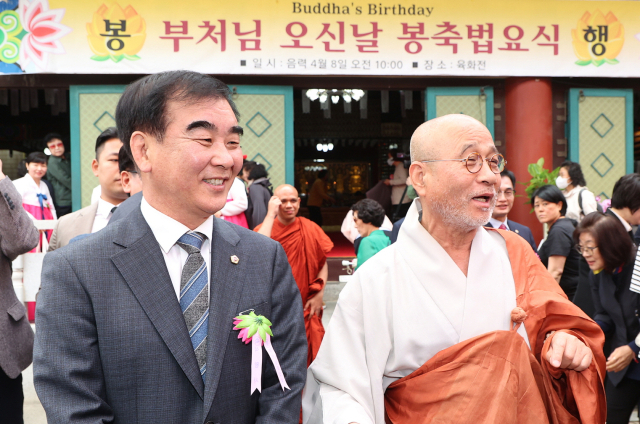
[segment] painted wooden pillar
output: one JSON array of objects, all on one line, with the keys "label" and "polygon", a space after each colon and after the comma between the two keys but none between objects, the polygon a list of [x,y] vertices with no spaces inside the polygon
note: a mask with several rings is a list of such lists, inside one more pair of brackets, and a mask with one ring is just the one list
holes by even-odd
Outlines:
[{"label": "painted wooden pillar", "polygon": [[[536,162],[542,156],[545,160],[545,168],[551,169],[553,163],[552,111],[552,94],[551,79],[544,78],[512,77],[506,79],[506,99],[505,103],[506,121],[506,152],[507,168],[514,172],[518,181],[524,182],[529,180],[528,165]],[[532,231],[537,244],[542,238],[542,226],[533,213],[529,213],[531,206],[527,197],[516,197],[513,208],[509,214],[509,219],[528,226]],[[524,195],[524,186],[517,184],[515,194]]]}]

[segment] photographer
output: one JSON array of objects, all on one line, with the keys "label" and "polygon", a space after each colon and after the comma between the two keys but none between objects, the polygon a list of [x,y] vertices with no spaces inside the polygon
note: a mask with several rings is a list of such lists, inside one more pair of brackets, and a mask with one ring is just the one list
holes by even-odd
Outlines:
[{"label": "photographer", "polygon": [[389,150],[387,162],[389,166],[394,166],[395,170],[391,179],[384,180],[384,184],[392,186],[391,199],[393,220],[395,221],[405,216],[411,204],[411,199],[406,195],[408,171],[405,165],[405,159],[409,160],[409,155],[399,152],[395,149]]}]

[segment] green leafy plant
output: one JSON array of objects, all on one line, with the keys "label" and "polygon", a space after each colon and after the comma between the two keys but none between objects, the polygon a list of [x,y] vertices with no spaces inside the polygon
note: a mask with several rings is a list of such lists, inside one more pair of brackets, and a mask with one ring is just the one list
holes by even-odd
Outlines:
[{"label": "green leafy plant", "polygon": [[[544,168],[544,158],[540,158],[537,162],[528,165],[528,171],[532,178],[527,182],[521,182],[520,184],[526,185],[525,192],[530,204],[532,194],[539,188],[545,185],[554,185],[560,171],[560,167],[550,171]],[[533,208],[529,211],[533,213]]]}]

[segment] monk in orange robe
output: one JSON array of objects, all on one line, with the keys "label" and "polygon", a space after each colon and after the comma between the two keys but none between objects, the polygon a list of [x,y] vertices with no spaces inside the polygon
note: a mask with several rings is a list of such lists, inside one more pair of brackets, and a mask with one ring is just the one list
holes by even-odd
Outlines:
[{"label": "monk in orange robe", "polygon": [[604,383],[605,361],[602,349],[604,337],[598,325],[571,303],[524,239],[512,232],[484,229],[499,196],[500,180],[506,162],[495,146],[490,131],[479,121],[459,113],[428,120],[415,131],[411,141],[410,179],[418,197],[411,206],[400,229],[397,242],[377,254],[375,259],[362,265],[342,291],[320,351],[310,368],[303,404],[309,405],[306,424],[322,422],[369,424],[546,424],[603,424],[606,416]]},{"label": "monk in orange robe", "polygon": [[323,300],[324,286],[328,277],[328,267],[326,261],[326,255],[333,247],[332,241],[317,224],[303,217],[297,217],[300,205],[300,201],[297,190],[291,185],[281,185],[274,190],[274,195],[270,201],[267,214],[262,224],[258,225],[254,230],[281,243],[284,249],[291,267],[294,278],[299,288],[304,308],[304,313],[306,332],[308,343],[308,354],[307,367],[314,360],[325,332],[322,323]]},{"label": "monk in orange robe", "polygon": [[[501,422],[516,422],[520,424],[603,424],[606,417],[606,405],[604,389],[605,360],[602,350],[604,335],[587,315],[567,301],[562,290],[540,262],[513,232],[499,231],[505,239],[515,281],[517,307],[512,311],[511,318],[514,325],[511,331],[496,331],[480,335],[440,351],[417,370],[391,384],[385,392],[385,421],[390,424],[416,424],[434,422],[464,422],[470,419],[478,423]],[[551,367],[543,358],[548,358],[551,340],[560,321],[561,326],[572,330],[558,330],[575,336],[594,351],[594,359],[586,370],[579,371]],[[526,328],[531,350],[516,331],[522,323]]]}]

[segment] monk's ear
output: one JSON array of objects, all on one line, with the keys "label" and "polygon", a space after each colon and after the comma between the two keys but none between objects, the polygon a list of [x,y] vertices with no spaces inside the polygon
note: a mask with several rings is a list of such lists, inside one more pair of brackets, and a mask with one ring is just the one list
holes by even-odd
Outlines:
[{"label": "monk's ear", "polygon": [[426,193],[426,187],[425,180],[426,174],[424,165],[418,162],[411,163],[409,170],[409,176],[411,180],[412,185],[417,193],[420,197],[425,197]]}]

